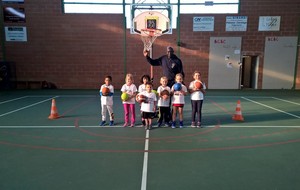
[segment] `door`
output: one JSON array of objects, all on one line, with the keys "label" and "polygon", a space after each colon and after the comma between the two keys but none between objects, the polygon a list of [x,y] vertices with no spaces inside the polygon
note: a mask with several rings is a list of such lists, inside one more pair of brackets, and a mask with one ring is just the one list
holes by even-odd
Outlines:
[{"label": "door", "polygon": [[248,88],[257,89],[258,73],[258,56],[251,56],[243,55],[242,57],[241,76],[241,88],[247,89]]},{"label": "door", "polygon": [[241,58],[240,60],[241,44],[241,37],[211,37],[210,40],[209,64],[208,85],[208,89],[240,89],[240,66]]},{"label": "door", "polygon": [[297,38],[298,37],[276,37],[266,37],[264,55],[263,71],[263,75],[262,88],[265,89],[290,89],[293,87],[294,79],[295,66],[296,62]]}]

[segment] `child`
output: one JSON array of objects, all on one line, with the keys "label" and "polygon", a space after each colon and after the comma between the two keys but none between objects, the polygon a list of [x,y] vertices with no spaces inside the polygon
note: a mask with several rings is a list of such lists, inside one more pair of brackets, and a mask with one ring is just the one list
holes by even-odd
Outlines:
[{"label": "child", "polygon": [[[114,88],[112,84],[111,86],[112,78],[111,76],[106,76],[104,80],[104,83],[99,90],[101,98],[101,107],[102,121],[100,122],[100,126],[104,126],[106,123],[106,112],[108,111],[110,121],[109,122],[109,126],[113,126],[114,124],[114,119],[113,104],[113,100]],[[109,92],[102,93],[104,88],[108,88],[109,90]]]},{"label": "child", "polygon": [[140,96],[143,95],[146,97],[146,100],[141,103],[142,118],[145,120],[145,129],[147,130],[151,130],[152,128],[152,119],[156,110],[156,102],[157,100],[156,95],[153,91],[152,93],[153,85],[151,82],[147,82],[145,86],[147,90],[140,93],[139,94]]},{"label": "child", "polygon": [[[114,88],[111,84],[112,80],[112,77],[110,76],[106,76],[104,82],[104,83],[101,87],[99,91],[100,91],[101,101],[101,107],[102,121],[100,124],[100,126],[104,126],[106,123],[106,112],[108,111],[110,117],[110,121],[109,126],[113,126],[114,125],[114,121],[113,104],[113,100]],[[108,93],[103,93],[103,89],[108,87],[109,91]]]},{"label": "child", "polygon": [[139,93],[145,91],[146,91],[146,87],[145,89],[146,83],[150,81],[150,76],[148,75],[143,75],[140,80],[141,85],[139,85],[138,90]]},{"label": "child", "polygon": [[[139,94],[140,93],[144,91],[146,91],[146,87],[145,87],[147,82],[151,81],[150,80],[150,76],[148,75],[143,75],[140,80],[141,85],[139,85],[138,90]],[[145,128],[145,122],[142,116],[142,124]]]},{"label": "child", "polygon": [[[201,126],[202,110],[202,106],[205,92],[206,88],[205,83],[201,82],[201,73],[198,71],[194,71],[193,75],[194,81],[191,82],[189,86],[189,91],[191,95],[192,114],[192,120],[191,127],[196,127],[200,128]],[[199,82],[201,83],[201,87],[199,88],[196,87],[195,82]],[[197,124],[195,118],[197,112]]]},{"label": "child", "polygon": [[126,92],[129,96],[129,98],[125,101],[123,101],[124,115],[125,122],[123,126],[124,127],[130,126],[129,125],[129,114],[131,114],[131,116],[130,127],[134,127],[135,123],[135,97],[137,93],[137,89],[135,85],[132,83],[134,82],[133,75],[129,73],[128,73],[125,78],[125,84],[123,85],[121,89],[122,93]]},{"label": "child", "polygon": [[[176,120],[177,110],[179,114],[180,129],[181,128],[183,128],[183,108],[185,103],[184,98],[184,97],[187,93],[187,89],[185,85],[182,84],[183,80],[183,76],[181,73],[177,73],[179,74],[176,74],[175,78],[176,83],[174,84],[171,89],[171,93],[173,94],[172,99],[172,110],[173,108],[172,117],[172,128],[176,128]],[[176,91],[176,89],[174,89],[174,86],[178,84],[175,84],[178,83],[180,84],[181,88],[180,90]]]},{"label": "child", "polygon": [[161,126],[164,119],[165,126],[171,126],[169,125],[170,119],[170,95],[169,96],[162,93],[164,91],[168,91],[169,93],[169,95],[171,91],[170,87],[167,86],[168,82],[168,81],[167,77],[164,76],[160,78],[160,82],[161,86],[158,87],[157,92],[159,96],[158,102],[157,106],[159,107],[159,112],[158,127],[162,127]]}]

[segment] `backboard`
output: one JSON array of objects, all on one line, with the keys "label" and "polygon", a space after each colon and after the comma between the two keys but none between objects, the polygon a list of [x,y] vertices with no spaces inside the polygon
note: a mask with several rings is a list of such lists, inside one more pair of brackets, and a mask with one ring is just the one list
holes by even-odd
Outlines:
[{"label": "backboard", "polygon": [[168,17],[161,13],[157,11],[145,11],[134,17],[132,23],[131,32],[132,34],[149,35],[149,31],[155,33],[152,35],[159,36],[165,34],[169,34],[172,32],[170,24],[170,20]]}]

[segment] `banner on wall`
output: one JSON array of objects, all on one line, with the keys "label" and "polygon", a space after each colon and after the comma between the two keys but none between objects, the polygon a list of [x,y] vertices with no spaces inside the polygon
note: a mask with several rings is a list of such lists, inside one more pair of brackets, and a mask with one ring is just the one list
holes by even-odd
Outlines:
[{"label": "banner on wall", "polygon": [[214,18],[213,16],[211,17],[194,17],[193,20],[193,31],[214,31]]},{"label": "banner on wall", "polygon": [[26,22],[25,17],[25,12],[24,8],[17,8],[9,7],[5,7],[3,8],[4,22],[9,23],[13,22],[16,23],[24,23]]},{"label": "banner on wall", "polygon": [[259,26],[258,31],[279,31],[280,29],[280,18],[282,17],[278,16],[260,16],[259,19]]},{"label": "banner on wall", "polygon": [[247,31],[247,16],[227,16],[226,19],[226,31]]},{"label": "banner on wall", "polygon": [[27,32],[26,27],[18,26],[6,26],[5,29],[5,35],[6,41],[13,41],[26,42],[27,40]]}]

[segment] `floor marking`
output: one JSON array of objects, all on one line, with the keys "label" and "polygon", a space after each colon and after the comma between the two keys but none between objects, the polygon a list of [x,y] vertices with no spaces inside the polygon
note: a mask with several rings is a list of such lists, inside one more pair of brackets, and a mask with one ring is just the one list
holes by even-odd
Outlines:
[{"label": "floor marking", "polygon": [[[77,98],[85,98],[90,97],[92,98],[97,97],[101,97],[97,95],[56,95],[62,98],[68,97]],[[52,95],[29,95],[28,97],[34,98],[47,97],[52,97]]]},{"label": "floor marking", "polygon": [[265,107],[269,108],[282,113],[295,117],[299,119],[300,119],[300,116],[295,115],[284,111],[270,106],[266,105],[250,99],[244,97],[240,97],[242,98],[249,101]]},{"label": "floor marking", "polygon": [[59,96],[56,96],[51,98],[35,103],[24,107],[8,112],[0,115],[0,117],[1,117],[14,113],[25,109],[31,107],[45,102],[54,99],[52,98],[56,98]]},{"label": "floor marking", "polygon": [[[44,129],[51,128],[74,128],[74,125],[70,125],[72,126],[0,126],[0,129],[28,129],[32,128],[41,129],[46,128]],[[221,128],[300,128],[300,126],[261,126],[251,126],[245,125],[241,126],[237,125],[217,125]],[[107,128],[105,129],[112,128],[125,128],[121,125],[119,126],[117,125],[113,126],[80,126],[80,128]],[[203,126],[203,129],[208,128],[213,128],[217,126],[213,125],[206,125],[208,126]],[[200,129],[193,128],[189,126],[184,128],[198,130]],[[142,124],[141,126],[136,126],[133,128],[142,128]],[[160,129],[162,129],[166,128],[167,129],[169,127],[164,127]],[[132,127],[127,127],[130,128]],[[155,128],[157,127],[152,127]],[[172,130],[174,130],[173,128]]]},{"label": "floor marking", "polygon": [[141,190],[146,190],[147,181],[147,177],[148,163],[148,158],[149,142],[149,130],[146,130],[145,146],[144,153],[143,169],[142,176]]},{"label": "floor marking", "polygon": [[293,104],[300,106],[300,103],[298,103],[286,100],[274,97],[271,98],[282,101]]},{"label": "floor marking", "polygon": [[28,96],[25,96],[21,97],[9,100],[1,102],[0,103],[1,104],[2,104],[14,101],[19,100],[25,98],[29,97]]}]

